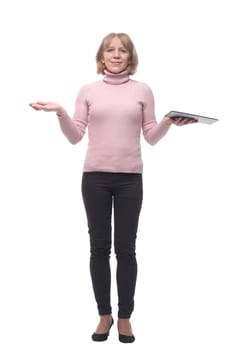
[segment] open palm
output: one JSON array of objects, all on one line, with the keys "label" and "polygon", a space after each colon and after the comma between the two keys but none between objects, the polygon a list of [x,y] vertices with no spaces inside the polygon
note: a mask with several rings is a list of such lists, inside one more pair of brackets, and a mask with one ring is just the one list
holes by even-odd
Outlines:
[{"label": "open palm", "polygon": [[38,110],[42,110],[48,112],[52,111],[59,112],[60,109],[61,111],[61,107],[58,103],[54,102],[47,102],[38,101],[38,102],[29,104],[33,109]]}]

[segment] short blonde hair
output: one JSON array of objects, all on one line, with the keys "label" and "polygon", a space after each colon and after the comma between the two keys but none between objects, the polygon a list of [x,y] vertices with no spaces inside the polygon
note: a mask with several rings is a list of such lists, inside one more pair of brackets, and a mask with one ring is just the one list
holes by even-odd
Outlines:
[{"label": "short blonde hair", "polygon": [[98,50],[96,55],[97,71],[98,74],[104,74],[105,66],[103,62],[102,63],[103,57],[103,53],[105,49],[109,46],[111,41],[114,37],[118,37],[121,41],[124,47],[129,51],[130,57],[130,61],[129,65],[127,69],[129,74],[133,74],[136,72],[138,64],[138,58],[136,50],[133,43],[131,39],[128,34],[122,33],[111,33],[104,37]]}]

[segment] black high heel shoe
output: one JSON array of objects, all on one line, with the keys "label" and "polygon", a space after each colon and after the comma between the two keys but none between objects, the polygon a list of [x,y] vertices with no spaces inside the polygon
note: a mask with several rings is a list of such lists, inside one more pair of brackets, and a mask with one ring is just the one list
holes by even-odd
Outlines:
[{"label": "black high heel shoe", "polygon": [[[131,335],[129,335],[121,334],[119,330],[119,322],[118,325],[118,329],[119,341],[123,343],[133,343],[135,340],[135,338],[133,334]],[[120,322],[120,319],[117,321]],[[131,330],[131,326],[130,324],[130,328]],[[132,333],[132,330],[131,331]]]},{"label": "black high heel shoe", "polygon": [[108,332],[104,333],[93,333],[92,336],[92,340],[95,341],[106,341],[108,338],[110,330],[114,322],[112,317],[112,321],[110,326]]},{"label": "black high heel shoe", "polygon": [[132,343],[136,340],[135,339],[134,335],[130,336],[124,335],[119,333],[119,341],[123,343]]}]

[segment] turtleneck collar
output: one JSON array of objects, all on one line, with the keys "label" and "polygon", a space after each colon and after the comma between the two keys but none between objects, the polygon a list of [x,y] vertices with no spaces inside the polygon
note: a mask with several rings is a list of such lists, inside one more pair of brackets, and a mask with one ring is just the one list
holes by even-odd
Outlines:
[{"label": "turtleneck collar", "polygon": [[106,70],[104,70],[105,75],[104,76],[103,81],[106,83],[114,85],[119,85],[125,83],[129,80],[129,75],[127,70],[121,72],[116,74],[114,73],[112,73]]}]

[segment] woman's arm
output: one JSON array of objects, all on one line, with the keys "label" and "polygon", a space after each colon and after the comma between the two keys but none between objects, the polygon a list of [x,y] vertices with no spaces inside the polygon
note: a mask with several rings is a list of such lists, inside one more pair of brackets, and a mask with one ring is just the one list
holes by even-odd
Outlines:
[{"label": "woman's arm", "polygon": [[148,87],[145,83],[145,92],[143,104],[143,118],[142,127],[143,135],[145,139],[149,144],[154,145],[167,133],[171,125],[170,121],[165,118],[163,119],[158,123],[155,116],[154,109],[154,99],[152,91],[149,86]]},{"label": "woman's arm", "polygon": [[193,119],[183,118],[170,118],[166,116],[158,123],[155,116],[154,109],[154,99],[153,94],[150,88],[145,83],[145,94],[143,106],[143,122],[142,126],[143,134],[145,139],[149,144],[154,145],[167,133],[171,125],[173,124],[177,126],[181,126],[197,122]]},{"label": "woman's arm", "polygon": [[86,99],[85,89],[83,87],[79,92],[75,104],[75,110],[72,120],[66,111],[62,106],[55,102],[41,102],[41,101],[34,103],[30,103],[30,106],[36,110],[42,110],[48,112],[52,112],[52,111],[56,112],[61,129],[63,133],[72,144],[78,143],[83,137],[87,126],[88,114],[88,105]]}]

